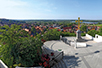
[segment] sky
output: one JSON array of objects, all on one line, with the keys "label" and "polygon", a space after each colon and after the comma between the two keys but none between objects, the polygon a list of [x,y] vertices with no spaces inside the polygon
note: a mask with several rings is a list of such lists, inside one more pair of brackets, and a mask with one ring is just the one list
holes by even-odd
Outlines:
[{"label": "sky", "polygon": [[23,20],[28,19],[52,19],[50,20],[55,19],[78,19],[79,16],[81,18],[79,19],[92,20],[102,20],[102,0],[0,0],[0,18],[12,19],[16,19],[20,20],[19,19]]}]

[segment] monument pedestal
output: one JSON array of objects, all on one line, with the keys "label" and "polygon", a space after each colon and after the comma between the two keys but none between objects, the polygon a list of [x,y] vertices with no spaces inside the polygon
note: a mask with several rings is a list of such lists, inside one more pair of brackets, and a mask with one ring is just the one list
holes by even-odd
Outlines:
[{"label": "monument pedestal", "polygon": [[78,30],[76,32],[76,42],[85,42],[85,40],[81,38],[81,32],[82,31]]}]

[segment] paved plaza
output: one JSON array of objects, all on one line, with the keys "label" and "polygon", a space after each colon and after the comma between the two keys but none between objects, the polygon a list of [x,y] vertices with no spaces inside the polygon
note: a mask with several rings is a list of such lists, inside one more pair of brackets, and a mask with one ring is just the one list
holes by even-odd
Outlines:
[{"label": "paved plaza", "polygon": [[[98,43],[89,39],[85,37],[82,37],[88,40],[90,41],[85,42],[83,42],[87,44],[87,47],[74,49],[73,47],[69,46],[68,47],[69,50],[68,50],[66,55],[64,57],[64,61],[66,62],[67,66],[67,68],[102,68],[102,42]],[[68,38],[67,36],[67,38],[73,40],[71,39],[76,37],[70,37]]]},{"label": "paved plaza", "polygon": [[[83,42],[87,44],[87,47],[76,48],[76,50],[74,47],[67,44],[62,41],[51,41],[53,42],[50,42],[54,44],[50,46],[49,44],[49,48],[53,49],[54,50],[62,49],[63,52],[64,50],[64,56],[63,60],[64,60],[67,66],[67,68],[102,68],[102,42],[100,42],[98,43],[91,40],[85,37],[81,37],[88,40],[85,42]],[[76,37],[65,37],[69,40],[74,41],[74,38]]]}]

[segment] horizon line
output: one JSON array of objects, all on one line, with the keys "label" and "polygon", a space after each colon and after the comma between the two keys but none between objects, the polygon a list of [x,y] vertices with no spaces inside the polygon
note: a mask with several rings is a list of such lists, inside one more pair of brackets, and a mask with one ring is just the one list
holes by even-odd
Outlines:
[{"label": "horizon line", "polygon": [[[17,19],[13,18],[15,19],[9,18],[0,18],[0,19],[4,19],[15,20],[78,20],[78,19],[48,19],[42,18],[44,19],[39,18],[39,19],[38,18],[34,19],[28,19],[30,18],[26,19],[21,19],[23,18],[19,19]],[[79,19],[81,20],[102,20],[102,19]]]}]

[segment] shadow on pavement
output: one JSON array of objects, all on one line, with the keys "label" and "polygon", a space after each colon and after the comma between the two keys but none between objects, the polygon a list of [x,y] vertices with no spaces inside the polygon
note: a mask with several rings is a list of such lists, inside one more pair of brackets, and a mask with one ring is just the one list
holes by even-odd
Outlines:
[{"label": "shadow on pavement", "polygon": [[87,47],[92,47],[92,45],[87,45]]},{"label": "shadow on pavement", "polygon": [[80,58],[79,57],[71,56],[64,56],[64,60],[67,66],[67,68],[74,68],[79,66],[79,64],[78,63],[82,61],[78,59]]}]

